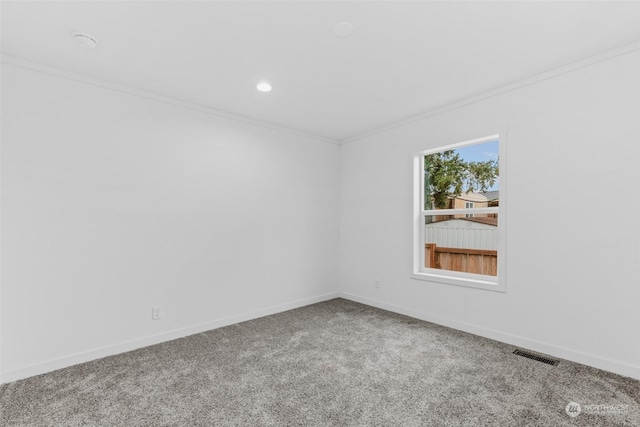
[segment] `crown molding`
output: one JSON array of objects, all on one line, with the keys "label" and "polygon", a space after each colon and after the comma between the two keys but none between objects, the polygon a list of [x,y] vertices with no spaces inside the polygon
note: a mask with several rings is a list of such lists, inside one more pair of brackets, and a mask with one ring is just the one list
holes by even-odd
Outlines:
[{"label": "crown molding", "polygon": [[328,143],[341,145],[357,141],[378,134],[382,133],[453,110],[546,80],[601,62],[640,50],[640,41],[631,43],[530,77],[431,109],[405,119],[398,121],[340,140],[333,139],[293,129],[272,123],[205,106],[187,101],[153,93],[123,85],[93,78],[80,74],[3,53],[0,54],[0,62],[9,64],[34,71],[45,73],[70,80],[172,105],[205,113],[220,118],[227,119]]},{"label": "crown molding", "polygon": [[0,53],[0,63],[8,64],[22,68],[51,75],[80,83],[97,87],[179,107],[204,113],[219,118],[231,120],[307,138],[326,143],[339,144],[341,141],[301,131],[272,123],[233,113],[205,106],[188,101],[154,93],[124,85],[94,78],[70,71],[50,66],[4,53]]},{"label": "crown molding", "polygon": [[353,142],[378,134],[382,133],[453,110],[491,98],[527,86],[587,67],[594,64],[608,60],[640,50],[640,40],[632,43],[589,57],[579,61],[532,76],[512,83],[446,104],[440,106],[402,120],[388,124],[354,136],[341,140],[340,143],[342,145]]}]

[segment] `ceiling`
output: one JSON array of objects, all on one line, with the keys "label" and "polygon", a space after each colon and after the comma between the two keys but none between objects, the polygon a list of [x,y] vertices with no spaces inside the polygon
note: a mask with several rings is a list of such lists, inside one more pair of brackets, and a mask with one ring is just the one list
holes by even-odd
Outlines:
[{"label": "ceiling", "polygon": [[[530,2],[461,1],[274,1],[76,1],[64,2],[2,1],[2,53],[98,79],[262,121],[336,141],[348,139],[462,99],[640,40],[640,2],[591,1],[587,2],[534,1]],[[72,40],[71,32],[86,32],[101,42],[95,51],[82,48]],[[354,26],[352,35],[340,38],[332,32],[335,24],[346,21]],[[263,79],[274,85],[270,94],[256,91],[256,84]]]}]

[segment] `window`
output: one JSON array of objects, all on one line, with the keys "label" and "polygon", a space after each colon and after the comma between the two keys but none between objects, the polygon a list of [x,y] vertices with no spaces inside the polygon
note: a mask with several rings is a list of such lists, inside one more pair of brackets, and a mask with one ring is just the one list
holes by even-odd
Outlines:
[{"label": "window", "polygon": [[[465,202],[465,209],[469,209],[474,208],[474,203],[472,202]],[[470,218],[473,217],[473,214],[466,214],[465,216],[466,218]]]},{"label": "window", "polygon": [[504,193],[504,163],[504,140],[498,134],[418,153],[414,159],[414,211],[415,215],[414,232],[414,265],[413,278],[505,292],[504,271]]}]

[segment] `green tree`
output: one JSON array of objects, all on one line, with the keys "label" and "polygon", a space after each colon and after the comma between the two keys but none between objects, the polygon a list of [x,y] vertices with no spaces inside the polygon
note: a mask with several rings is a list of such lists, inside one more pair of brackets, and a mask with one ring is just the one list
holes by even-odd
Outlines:
[{"label": "green tree", "polygon": [[448,196],[456,197],[465,192],[484,192],[494,185],[499,175],[499,163],[497,159],[481,162],[471,161],[467,162],[457,153],[453,150],[449,150],[424,156],[425,166],[425,199],[426,209],[436,208],[441,209],[446,208]]}]

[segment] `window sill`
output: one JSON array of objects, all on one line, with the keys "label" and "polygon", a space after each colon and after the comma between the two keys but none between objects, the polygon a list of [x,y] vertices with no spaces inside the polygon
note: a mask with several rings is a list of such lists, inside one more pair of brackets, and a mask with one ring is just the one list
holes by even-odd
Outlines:
[{"label": "window sill", "polygon": [[411,279],[433,282],[448,284],[479,289],[482,289],[499,292],[507,292],[502,282],[496,278],[495,280],[472,277],[467,277],[421,272],[415,272],[411,275]]}]

